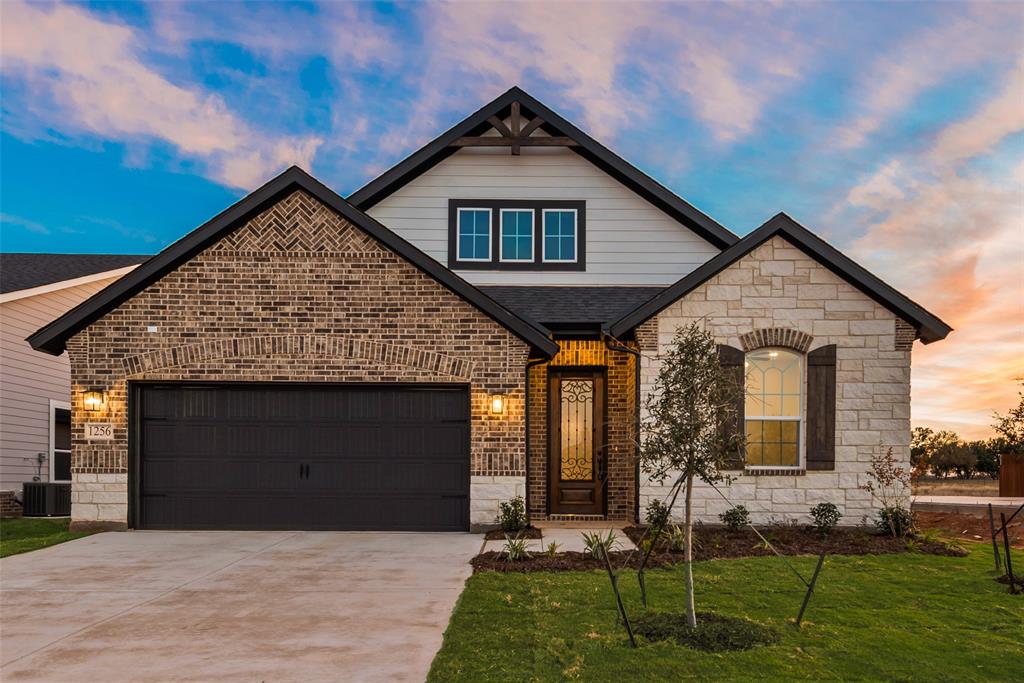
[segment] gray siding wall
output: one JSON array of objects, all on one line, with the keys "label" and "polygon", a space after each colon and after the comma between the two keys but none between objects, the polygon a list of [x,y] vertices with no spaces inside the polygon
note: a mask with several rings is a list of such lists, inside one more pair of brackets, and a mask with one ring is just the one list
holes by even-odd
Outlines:
[{"label": "gray siding wall", "polygon": [[[67,354],[57,357],[33,350],[25,340],[27,336],[117,279],[111,278],[0,304],[0,489],[20,492],[23,481],[31,481],[36,472],[35,460],[39,452],[49,453],[49,400],[70,402],[70,368]],[[49,461],[43,464],[41,480],[48,480]]]},{"label": "gray siding wall", "polygon": [[563,148],[523,148],[521,156],[512,156],[507,149],[469,148],[460,150],[370,209],[369,214],[439,261],[448,266],[448,199],[540,199],[583,200],[587,202],[586,272],[528,272],[456,270],[461,277],[476,285],[669,285],[718,253],[716,248],[575,153]]}]

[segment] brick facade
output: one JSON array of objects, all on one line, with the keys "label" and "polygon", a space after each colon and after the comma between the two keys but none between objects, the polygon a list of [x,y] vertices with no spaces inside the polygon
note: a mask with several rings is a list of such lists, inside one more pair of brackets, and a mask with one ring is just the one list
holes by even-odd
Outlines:
[{"label": "brick facade", "polygon": [[[668,344],[677,328],[694,320],[704,320],[718,342],[749,350],[767,345],[782,345],[807,351],[829,344],[837,345],[835,471],[742,476],[724,491],[735,503],[745,504],[756,521],[791,519],[807,522],[808,508],[821,501],[833,502],[844,513],[843,524],[857,524],[875,511],[869,494],[861,489],[871,456],[891,446],[898,460],[909,466],[911,346],[915,336],[914,328],[777,235],[705,282],[657,315],[658,349]],[[717,515],[728,507],[711,488],[701,485],[693,491],[696,518],[717,524]],[[649,352],[645,350],[641,374],[642,392],[651,391],[658,371],[657,351]],[[655,497],[665,497],[668,487],[641,479],[641,506]]]},{"label": "brick facade", "polygon": [[[77,522],[105,522],[115,527],[127,522],[128,423],[127,382],[133,380],[332,382],[412,382],[469,384],[471,397],[471,474],[474,487],[483,482],[525,487],[524,369],[530,349],[519,338],[304,192],[296,191],[111,311],[67,341],[72,368],[73,442],[73,519]],[[114,441],[84,440],[84,422],[113,422]],[[85,413],[82,394],[96,386],[107,393],[102,413]],[[491,415],[487,399],[492,392],[508,396],[505,415]],[[493,519],[497,504],[491,512],[472,505],[473,521]]]},{"label": "brick facade", "polygon": [[625,352],[608,349],[604,343],[596,340],[559,340],[561,350],[550,362],[533,366],[530,371],[530,420],[528,484],[529,492],[529,512],[532,519],[545,519],[548,509],[548,368],[573,367],[592,367],[605,368],[607,375],[607,447],[606,451],[607,493],[607,518],[615,520],[635,520],[636,467],[635,424],[635,361],[633,356]]}]

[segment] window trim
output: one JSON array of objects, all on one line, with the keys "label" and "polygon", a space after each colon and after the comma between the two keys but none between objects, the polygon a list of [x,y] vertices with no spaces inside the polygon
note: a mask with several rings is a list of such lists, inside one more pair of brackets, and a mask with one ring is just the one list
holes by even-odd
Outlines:
[{"label": "window trim", "polygon": [[[448,199],[448,268],[454,271],[464,270],[551,271],[586,271],[586,202],[582,200],[533,200],[511,199]],[[500,239],[500,213],[502,209],[532,210],[534,214],[533,241],[533,260],[501,260],[500,249],[494,249],[493,244]],[[570,209],[576,211],[576,261],[543,261],[543,213],[545,209]],[[459,209],[488,209],[492,210],[491,227],[491,257],[488,261],[463,259],[459,257],[458,242]],[[499,220],[493,220],[496,212]]]},{"label": "window trim", "polygon": [[[55,478],[55,464],[54,460],[55,444],[56,410],[61,409],[71,411],[71,406],[69,402],[58,401],[50,398],[49,403],[48,428],[48,450],[47,454],[48,470],[47,481],[53,483],[71,483],[72,479],[64,480],[59,480]],[[67,451],[70,455],[72,451]]]},{"label": "window trim", "polygon": [[[493,253],[493,211],[490,207],[468,206],[461,206],[456,212],[455,245],[458,261],[469,263],[488,263],[492,261]],[[486,258],[470,258],[461,256],[461,216],[463,211],[486,211],[488,216],[488,254]]]},{"label": "window trim", "polygon": [[[534,263],[536,260],[536,212],[532,211],[528,208],[519,208],[505,207],[499,209],[499,223],[498,227],[499,245],[499,261],[502,263]],[[531,215],[530,236],[531,253],[529,259],[514,259],[505,257],[504,250],[503,217],[507,213],[527,213]]]},{"label": "window trim", "polygon": [[[579,214],[575,209],[557,208],[544,208],[541,213],[542,222],[541,229],[542,234],[541,238],[543,247],[542,260],[545,263],[575,263],[578,256],[578,236]],[[546,226],[544,224],[547,214],[552,213],[567,213],[572,212],[574,216],[574,229],[573,240],[574,250],[572,259],[548,259],[546,252],[546,235],[544,232]]]},{"label": "window trim", "polygon": [[[806,468],[806,432],[807,354],[793,348],[777,346],[768,346],[744,351],[744,362],[749,354],[765,351],[784,351],[797,357],[800,367],[798,416],[748,416],[744,410],[744,436],[746,432],[746,421],[760,421],[797,422],[797,450],[798,460],[795,465],[763,465],[747,463],[744,457],[744,471],[765,471],[802,473]],[[746,400],[746,370],[744,376],[744,400]]]}]

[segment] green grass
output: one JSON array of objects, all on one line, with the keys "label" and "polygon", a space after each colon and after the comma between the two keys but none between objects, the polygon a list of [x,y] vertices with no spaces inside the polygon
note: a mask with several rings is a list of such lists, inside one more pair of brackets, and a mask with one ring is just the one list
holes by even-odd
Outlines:
[{"label": "green grass", "polygon": [[3,519],[0,523],[0,557],[23,553],[64,542],[85,536],[92,532],[72,532],[68,531],[69,519],[65,518],[54,519],[46,518],[22,518],[18,519]]},{"label": "green grass", "polygon": [[[749,618],[777,630],[779,643],[742,652],[706,653],[668,642],[642,643],[638,650],[631,649],[616,613],[607,575],[600,572],[512,574],[482,573],[469,578],[430,672],[429,681],[553,681],[575,679],[586,681],[753,680],[848,680],[999,681],[1024,680],[1024,596],[1009,595],[1006,586],[994,582],[991,547],[977,545],[966,559],[914,554],[827,558],[801,630],[791,625],[803,597],[802,586],[777,557],[702,562],[694,565],[698,609]],[[683,571],[679,568],[649,571],[647,581],[651,608],[665,611],[683,609]],[[642,613],[635,572],[622,572],[620,583],[627,609],[636,616]],[[803,575],[810,576],[817,558],[800,557],[793,560]],[[1024,572],[1024,552],[1014,558]]]}]

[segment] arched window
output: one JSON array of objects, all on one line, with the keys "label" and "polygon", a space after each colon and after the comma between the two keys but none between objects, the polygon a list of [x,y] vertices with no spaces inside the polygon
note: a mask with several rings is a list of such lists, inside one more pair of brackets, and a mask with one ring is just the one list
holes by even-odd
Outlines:
[{"label": "arched window", "polygon": [[747,353],[745,359],[746,394],[745,401],[745,419],[747,442],[746,466],[751,467],[800,467],[800,441],[803,400],[803,357],[798,353],[780,348],[761,348]]}]

